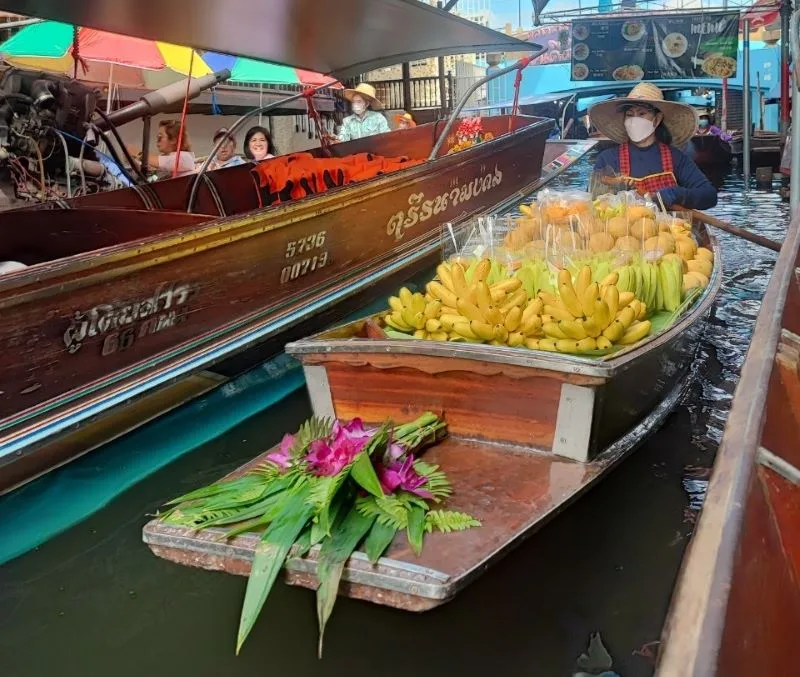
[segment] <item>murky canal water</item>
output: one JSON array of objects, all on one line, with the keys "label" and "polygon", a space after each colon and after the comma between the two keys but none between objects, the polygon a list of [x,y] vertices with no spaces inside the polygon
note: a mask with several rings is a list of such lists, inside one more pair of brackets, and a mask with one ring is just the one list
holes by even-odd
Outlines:
[{"label": "murky canal water", "polygon": [[[152,676],[231,677],[264,675],[373,677],[493,674],[512,677],[570,676],[591,632],[599,631],[614,660],[614,670],[625,677],[651,676],[655,651],[679,566],[704,489],[705,469],[712,463],[775,254],[723,233],[725,284],[697,361],[698,376],[685,400],[657,434],[604,481],[449,604],[428,614],[414,615],[341,598],[327,630],[325,660],[316,660],[316,626],[313,592],[278,585],[240,657],[233,657],[234,638],[244,586],[244,579],[179,567],[156,558],[140,541],[145,515],[178,493],[216,479],[277,441],[284,431],[293,430],[311,412],[303,390],[171,464],[119,496],[104,509],[36,549],[0,567],[0,673],[5,677],[129,677]],[[716,215],[781,241],[788,219],[788,208],[775,193],[741,193],[742,179],[734,174],[726,178]],[[591,156],[557,180],[562,187],[585,179]],[[58,503],[36,509],[55,510],[79,496],[66,487]],[[79,462],[88,478],[95,471],[101,452]]]}]

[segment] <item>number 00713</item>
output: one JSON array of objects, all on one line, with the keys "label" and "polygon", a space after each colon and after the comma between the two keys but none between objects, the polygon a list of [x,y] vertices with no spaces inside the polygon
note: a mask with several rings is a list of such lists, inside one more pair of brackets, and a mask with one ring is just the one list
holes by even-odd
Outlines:
[{"label": "number 00713", "polygon": [[328,252],[324,251],[317,255],[303,259],[285,267],[281,270],[280,281],[283,284],[297,279],[327,265],[328,261]]}]

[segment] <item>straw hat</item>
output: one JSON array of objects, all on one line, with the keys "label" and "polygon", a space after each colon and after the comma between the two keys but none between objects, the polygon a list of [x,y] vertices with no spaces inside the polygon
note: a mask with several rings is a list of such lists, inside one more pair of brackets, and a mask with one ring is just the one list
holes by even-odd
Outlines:
[{"label": "straw hat", "polygon": [[595,104],[589,110],[591,122],[599,131],[617,143],[624,143],[629,140],[624,125],[624,117],[620,108],[626,104],[648,104],[663,113],[663,122],[671,133],[674,146],[682,146],[693,136],[697,126],[697,113],[688,105],[664,100],[663,92],[655,85],[648,82],[641,82],[634,87],[627,97],[613,99]]},{"label": "straw hat", "polygon": [[383,105],[376,97],[376,91],[374,87],[366,83],[360,83],[353,89],[345,89],[343,95],[347,100],[352,102],[353,97],[357,94],[364,98],[371,106],[373,110],[379,110],[383,109]]},{"label": "straw hat", "polygon": [[417,126],[411,114],[407,112],[402,114],[398,114],[395,116],[395,120],[398,124],[402,121],[408,122],[411,127]]}]

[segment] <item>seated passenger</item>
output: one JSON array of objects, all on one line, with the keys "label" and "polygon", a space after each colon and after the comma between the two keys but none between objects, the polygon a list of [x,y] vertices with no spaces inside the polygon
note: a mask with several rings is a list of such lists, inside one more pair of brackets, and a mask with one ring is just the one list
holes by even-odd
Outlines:
[{"label": "seated passenger", "polygon": [[396,116],[396,120],[397,124],[399,130],[412,128],[417,126],[411,114],[407,112]]},{"label": "seated passenger", "polygon": [[228,129],[223,127],[216,131],[212,140],[215,147],[217,143],[223,136],[225,139],[209,166],[209,170],[214,170],[244,164],[245,160],[240,156],[235,153],[235,138],[229,133]]},{"label": "seated passenger", "polygon": [[[195,157],[192,152],[187,130],[185,128],[180,139],[181,149],[178,153],[178,145],[181,125],[179,121],[171,119],[159,122],[158,132],[156,136],[156,144],[159,155],[149,155],[147,164],[149,168],[153,169],[159,178],[171,178],[175,170],[176,162],[176,154],[178,164],[176,177],[195,173]],[[141,150],[128,147],[130,154],[141,156]]]},{"label": "seated passenger", "polygon": [[244,154],[247,159],[256,162],[272,158],[279,154],[271,138],[269,131],[265,128],[261,126],[254,126],[247,131],[244,141]]},{"label": "seated passenger", "polygon": [[344,142],[389,132],[390,128],[386,119],[381,113],[377,112],[383,108],[382,103],[375,97],[376,89],[369,84],[361,83],[354,89],[345,89],[343,95],[351,104],[352,115],[345,117],[338,134],[334,140]]}]

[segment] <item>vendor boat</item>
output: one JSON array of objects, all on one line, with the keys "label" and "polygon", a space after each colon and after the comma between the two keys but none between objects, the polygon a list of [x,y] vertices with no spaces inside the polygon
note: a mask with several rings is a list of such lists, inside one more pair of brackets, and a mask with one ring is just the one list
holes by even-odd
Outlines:
[{"label": "vendor boat", "polygon": [[715,134],[706,134],[702,135],[696,135],[691,138],[689,142],[688,152],[689,156],[698,166],[702,170],[710,167],[715,168],[727,166],[731,162],[732,156],[732,151],[731,144]]},{"label": "vendor boat", "polygon": [[789,229],[764,297],[713,470],[704,506],[686,556],[666,624],[657,676],[662,677],[744,677],[752,675],[793,674],[797,672],[796,643],[800,621],[800,384],[800,288],[797,281],[800,264],[800,220],[795,218]]},{"label": "vendor boat", "polygon": [[[553,121],[516,115],[483,118],[483,129],[495,137],[464,151],[448,154],[457,107],[450,120],[341,144],[302,156],[308,173],[294,179],[322,179],[331,162],[368,154],[371,160],[394,159],[380,174],[329,189],[318,189],[299,199],[273,191],[272,168],[285,167],[284,158],[265,161],[254,170],[244,166],[74,199],[53,210],[52,205],[3,213],[0,259],[19,261],[29,267],[0,276],[0,492],[6,491],[120,434],[114,426],[102,426],[109,416],[202,372],[211,386],[282,349],[286,341],[321,329],[384,290],[436,262],[440,227],[509,204],[542,184],[584,153],[592,144],[546,143]],[[370,42],[372,51],[345,38],[358,28],[338,18],[313,34],[341,33],[321,55],[289,54],[278,60],[272,51],[277,43],[261,31],[237,33],[235,49],[251,56],[287,62],[318,71],[347,75],[404,59],[412,47],[423,55],[475,51],[475,45],[518,44],[515,40],[421,4],[404,0],[371,0],[367,11],[384,36]],[[136,2],[136,12],[84,13],[78,4],[54,6],[52,18],[119,32],[121,15],[140,21],[130,29],[145,37],[163,27],[163,38],[184,44],[194,42],[234,52],[230,35],[217,35],[210,20],[193,36],[182,18],[173,22],[154,6],[151,12]],[[264,3],[243,2],[237,26],[251,26],[243,18],[266,9]],[[323,21],[318,12],[289,12],[285,14],[302,22]],[[90,421],[102,429],[98,434],[74,438]],[[125,421],[125,430],[156,414],[152,413]],[[343,61],[343,45],[353,45],[354,53]],[[413,31],[398,30],[397,20],[415,26]],[[180,16],[201,11],[194,2]],[[246,348],[252,360],[237,357]],[[391,4],[394,21],[385,20]]]},{"label": "vendor boat", "polygon": [[[481,528],[446,535],[430,534],[421,555],[416,557],[400,536],[374,567],[362,553],[354,553],[346,567],[340,592],[351,597],[412,611],[425,611],[445,603],[602,478],[653,432],[676,406],[692,376],[693,359],[722,280],[721,264],[715,266],[710,283],[696,303],[672,327],[648,340],[599,359],[488,345],[368,337],[374,324],[361,320],[289,345],[286,350],[302,362],[314,415],[347,419],[358,416],[371,423],[412,420],[427,409],[444,417],[450,436],[426,452],[424,460],[439,465],[452,481],[455,492],[447,507],[480,519]],[[199,531],[155,520],[144,526],[143,539],[156,555],[180,564],[247,576],[260,535],[249,533],[226,540],[224,531],[211,527]],[[314,588],[317,554],[313,549],[306,557],[287,560],[286,580],[291,584]],[[701,243],[720,255],[715,241],[699,223],[695,231]],[[233,474],[240,474],[265,461],[266,453]]]}]

